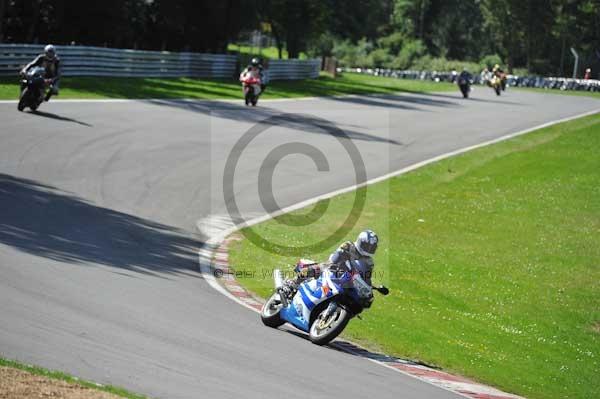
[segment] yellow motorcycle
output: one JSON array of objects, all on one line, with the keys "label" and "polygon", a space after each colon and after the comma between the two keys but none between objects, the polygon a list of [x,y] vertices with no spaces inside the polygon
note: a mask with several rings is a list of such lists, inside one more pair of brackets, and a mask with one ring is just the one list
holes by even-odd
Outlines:
[{"label": "yellow motorcycle", "polygon": [[502,79],[501,77],[497,75],[493,75],[491,79],[488,82],[489,86],[494,89],[495,93],[496,91],[497,96],[500,96],[503,89]]}]

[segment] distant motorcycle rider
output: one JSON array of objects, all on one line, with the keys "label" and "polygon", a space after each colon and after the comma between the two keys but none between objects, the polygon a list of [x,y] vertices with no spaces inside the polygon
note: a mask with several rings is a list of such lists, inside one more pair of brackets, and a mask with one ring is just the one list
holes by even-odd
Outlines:
[{"label": "distant motorcycle rider", "polygon": [[55,48],[51,43],[44,47],[44,53],[39,55],[30,63],[21,70],[21,74],[25,75],[30,68],[37,67],[42,67],[45,69],[46,79],[51,79],[52,82],[44,100],[48,102],[52,95],[59,95],[59,84],[61,73],[60,59],[57,54]]},{"label": "distant motorcycle rider", "polygon": [[485,85],[491,86],[490,83],[492,76],[492,74],[486,66],[481,72],[480,75],[480,79],[482,84],[487,84]]},{"label": "distant motorcycle rider", "polygon": [[261,82],[261,93],[265,91],[266,87],[266,81],[263,66],[258,58],[252,58],[250,64],[242,71],[241,76],[245,76],[246,74],[250,74],[254,76],[259,78]]},{"label": "distant motorcycle rider", "polygon": [[317,278],[321,273],[323,269],[327,269],[337,272],[345,272],[349,271],[346,262],[350,262],[354,270],[358,272],[367,284],[372,285],[371,280],[374,264],[372,257],[376,252],[379,240],[377,235],[371,230],[364,230],[358,236],[355,242],[347,241],[340,245],[329,257],[329,263],[325,264],[313,263],[302,268],[296,267],[294,270],[297,277],[293,280],[287,280],[282,288],[285,293],[290,296],[296,291],[298,285],[309,278]]},{"label": "distant motorcycle rider", "polygon": [[457,83],[464,98],[468,98],[468,94],[471,90],[470,87],[472,83],[473,79],[473,77],[466,67],[464,67],[461,72],[458,76],[456,80]]},{"label": "distant motorcycle rider", "polygon": [[465,66],[462,70],[462,71],[458,76],[457,80],[460,84],[461,80],[463,80],[468,83],[472,82],[473,78],[473,77],[466,67]]},{"label": "distant motorcycle rider", "polygon": [[503,69],[501,68],[499,64],[495,64],[495,65],[492,70],[492,74],[500,79],[501,85],[502,90],[505,91],[506,87],[506,74],[505,74]]}]

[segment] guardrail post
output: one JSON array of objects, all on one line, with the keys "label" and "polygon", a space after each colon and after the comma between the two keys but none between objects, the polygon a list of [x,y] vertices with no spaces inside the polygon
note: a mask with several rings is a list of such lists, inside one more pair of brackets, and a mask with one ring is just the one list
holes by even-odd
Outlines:
[{"label": "guardrail post", "polygon": [[579,63],[579,56],[575,49],[572,47],[571,46],[570,50],[573,55],[575,59],[575,61],[573,71],[573,79],[575,79],[577,78],[577,74]]}]

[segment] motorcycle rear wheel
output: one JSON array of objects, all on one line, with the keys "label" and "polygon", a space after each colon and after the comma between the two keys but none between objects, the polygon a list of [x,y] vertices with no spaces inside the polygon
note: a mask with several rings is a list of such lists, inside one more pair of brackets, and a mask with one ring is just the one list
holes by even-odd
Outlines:
[{"label": "motorcycle rear wheel", "polygon": [[280,317],[280,312],[282,307],[278,292],[274,292],[270,298],[266,301],[261,310],[261,319],[264,325],[269,327],[276,328],[284,324],[286,322]]},{"label": "motorcycle rear wheel", "polygon": [[346,309],[338,305],[338,306],[334,314],[330,316],[327,320],[322,320],[321,316],[327,309],[326,307],[322,309],[320,314],[314,320],[310,327],[309,334],[309,338],[311,342],[317,345],[325,345],[337,337],[344,329],[352,316]]}]

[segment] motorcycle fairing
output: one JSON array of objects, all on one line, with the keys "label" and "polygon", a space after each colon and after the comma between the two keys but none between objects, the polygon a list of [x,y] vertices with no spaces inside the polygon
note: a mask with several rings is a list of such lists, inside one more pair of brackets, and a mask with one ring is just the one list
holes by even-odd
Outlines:
[{"label": "motorcycle fairing", "polygon": [[342,290],[341,282],[350,277],[345,275],[340,279],[334,279],[333,273],[327,270],[325,270],[318,279],[311,279],[306,281],[301,284],[291,303],[288,307],[281,310],[281,317],[306,332],[309,330],[309,321],[312,310],[319,304],[339,294]]},{"label": "motorcycle fairing", "polygon": [[292,324],[303,331],[308,332],[309,330],[309,324],[307,320],[306,320],[298,313],[294,304],[289,304],[288,307],[284,308],[280,311],[280,316],[286,321]]}]

